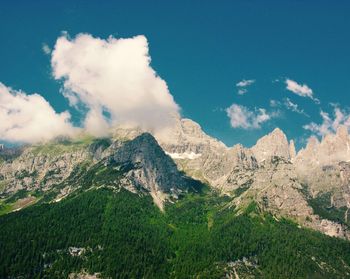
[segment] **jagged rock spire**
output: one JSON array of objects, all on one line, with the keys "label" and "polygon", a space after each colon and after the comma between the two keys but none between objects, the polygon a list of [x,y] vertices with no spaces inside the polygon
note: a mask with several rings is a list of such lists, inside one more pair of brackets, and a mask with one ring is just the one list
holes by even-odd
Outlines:
[{"label": "jagged rock spire", "polygon": [[289,149],[290,159],[294,159],[296,156],[296,152],[295,145],[293,140],[290,140],[289,147]]},{"label": "jagged rock spire", "polygon": [[275,128],[271,133],[261,138],[257,141],[256,145],[252,147],[252,150],[259,163],[273,156],[281,157],[289,160],[291,156],[290,155],[290,150],[287,138],[283,131],[279,128]]}]

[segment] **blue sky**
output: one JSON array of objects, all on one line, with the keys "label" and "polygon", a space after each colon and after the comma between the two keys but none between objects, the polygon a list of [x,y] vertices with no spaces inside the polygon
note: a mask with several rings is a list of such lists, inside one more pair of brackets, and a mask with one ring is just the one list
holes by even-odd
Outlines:
[{"label": "blue sky", "polygon": [[[30,94],[36,92],[43,96],[58,113],[69,110],[75,123],[79,122],[80,113],[70,106],[67,100],[60,92],[63,82],[53,78],[49,55],[44,53],[43,45],[53,48],[58,37],[66,30],[73,39],[80,32],[104,39],[111,35],[117,38],[129,38],[143,34],[148,40],[152,67],[161,78],[165,80],[175,101],[181,108],[181,114],[198,122],[206,132],[230,145],[241,143],[249,147],[260,137],[278,126],[291,138],[295,139],[300,148],[311,134],[319,135],[336,127],[334,112],[342,113],[341,122],[347,123],[349,113],[350,73],[350,1],[160,1],[4,1],[0,2],[0,82],[7,86]],[[241,124],[231,125],[227,111],[235,103],[241,114],[247,116],[248,125]],[[305,84],[304,93],[296,94],[286,88],[286,79],[297,82],[300,86]],[[236,84],[243,80],[255,80],[248,86],[239,88]],[[304,127],[313,122],[317,125],[311,131]],[[312,90],[312,98],[301,95]],[[238,89],[245,89],[243,94],[238,94]]]}]

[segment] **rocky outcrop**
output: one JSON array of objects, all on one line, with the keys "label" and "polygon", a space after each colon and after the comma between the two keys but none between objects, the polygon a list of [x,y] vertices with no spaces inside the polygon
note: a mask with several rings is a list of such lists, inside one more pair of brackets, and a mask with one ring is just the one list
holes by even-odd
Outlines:
[{"label": "rocky outcrop", "polygon": [[291,218],[296,221],[301,225],[307,227],[320,231],[328,235],[344,238],[350,238],[350,234],[345,226],[329,220],[323,219],[314,212],[303,192],[305,190],[298,180],[297,174],[292,163],[280,157],[272,157],[268,160],[265,160],[263,164],[254,172],[250,175],[250,186],[241,194],[232,201],[236,207],[244,209],[247,205],[253,201],[257,202],[261,209],[269,212],[278,217],[286,217]]},{"label": "rocky outcrop", "polygon": [[265,136],[258,140],[256,144],[251,149],[258,162],[261,162],[274,156],[277,156],[288,160],[291,158],[290,153],[290,149],[286,135],[278,128],[276,128],[269,134]]},{"label": "rocky outcrop", "polygon": [[340,126],[335,134],[328,134],[320,142],[315,138],[310,138],[306,147],[299,152],[294,160],[294,164],[296,169],[299,181],[307,186],[311,195],[315,198],[328,192],[332,200],[332,205],[337,208],[344,207],[350,208],[350,138],[346,127]]},{"label": "rocky outcrop", "polygon": [[111,139],[93,139],[90,137],[83,137],[75,140],[64,139],[64,140],[59,139],[54,141],[36,145],[26,146],[20,149],[16,148],[11,157],[7,157],[4,161],[0,162],[0,197],[6,197],[19,190],[33,191],[34,190],[47,191],[58,185],[64,181],[82,164],[89,166],[108,156],[121,146],[122,142],[118,141],[111,142]]},{"label": "rocky outcrop", "polygon": [[88,159],[90,155],[88,151],[84,149],[72,150],[65,152],[50,153],[45,152],[41,152],[35,147],[28,147],[19,157],[12,161],[6,161],[0,164],[0,172],[1,176],[0,183],[2,187],[1,195],[5,195],[20,190],[29,190],[27,191],[38,189],[45,190],[50,189],[53,185],[61,182],[68,177],[75,167],[80,163]]},{"label": "rocky outcrop", "polygon": [[166,136],[156,136],[157,140],[165,151],[172,157],[181,157],[185,159],[193,159],[198,158],[204,154],[211,152],[218,153],[222,153],[226,151],[227,147],[221,142],[205,134],[202,130],[199,124],[189,119],[176,119],[176,124],[173,128],[169,130]]},{"label": "rocky outcrop", "polygon": [[113,156],[113,158],[117,164],[129,166],[129,170],[125,176],[127,183],[130,183],[135,188],[143,189],[149,192],[157,205],[161,208],[163,207],[163,202],[171,197],[177,197],[178,194],[190,188],[191,180],[183,176],[178,170],[173,160],[165,153],[151,134],[147,133],[143,133],[132,140],[127,142],[118,149]]},{"label": "rocky outcrop", "polygon": [[174,159],[179,169],[184,171],[189,175],[225,192],[233,190],[238,185],[231,182],[231,178],[237,170],[244,171],[256,168],[257,164],[256,160],[251,151],[241,145],[236,145],[229,149],[225,144],[205,134],[201,128],[200,125],[189,119],[178,119],[176,126],[171,131],[169,137],[162,138],[158,136],[157,140],[168,155]]},{"label": "rocky outcrop", "polygon": [[350,138],[346,127],[340,126],[335,134],[326,134],[320,143],[315,137],[310,138],[306,147],[299,152],[296,157],[296,162],[297,164],[320,165],[330,165],[342,161],[346,162],[350,160]]},{"label": "rocky outcrop", "polygon": [[[206,135],[201,129],[199,125],[189,120],[180,120],[170,140],[158,140],[163,148],[175,161],[180,169],[184,170],[189,175],[206,182],[215,188],[228,195],[237,196],[234,200],[234,205],[243,208],[253,200],[258,201],[264,209],[271,212],[277,216],[283,216],[291,218],[303,225],[323,232],[330,235],[335,235],[339,237],[347,237],[347,232],[345,227],[332,221],[323,219],[315,213],[303,191],[307,181],[301,177],[300,167],[308,177],[315,177],[317,184],[322,183],[329,190],[328,184],[336,185],[341,178],[350,177],[350,172],[343,166],[343,172],[328,176],[326,180],[323,175],[319,176],[317,170],[313,166],[314,159],[319,160],[317,155],[319,143],[316,138],[311,139],[305,151],[301,150],[297,155],[293,139],[288,143],[287,138],[283,132],[277,128],[269,134],[257,141],[256,145],[249,149],[237,144],[230,148]],[[347,135],[343,129],[337,133],[343,140],[343,147]],[[340,204],[344,204],[344,200],[334,199]],[[301,157],[307,165],[300,164]],[[343,194],[347,192],[342,189]]]},{"label": "rocky outcrop", "polygon": [[294,159],[296,156],[296,152],[295,145],[293,140],[290,140],[289,145],[289,151],[290,159],[293,160],[294,160]]}]

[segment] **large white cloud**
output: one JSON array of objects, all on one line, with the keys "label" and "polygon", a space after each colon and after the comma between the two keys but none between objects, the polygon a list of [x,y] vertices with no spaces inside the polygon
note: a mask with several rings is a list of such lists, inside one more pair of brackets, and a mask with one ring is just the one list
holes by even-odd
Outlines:
[{"label": "large white cloud", "polygon": [[0,140],[25,143],[31,143],[53,139],[58,136],[64,135],[69,136],[73,135],[76,131],[70,123],[70,115],[68,112],[56,113],[49,103],[41,96],[37,94],[28,95],[23,92],[13,90],[0,83]]},{"label": "large white cloud", "polygon": [[229,108],[226,109],[227,116],[229,117],[231,126],[234,128],[251,129],[257,129],[261,127],[261,124],[269,120],[277,115],[277,113],[267,113],[266,109],[260,108],[253,110],[253,111],[244,106],[236,104],[232,104]]},{"label": "large white cloud", "polygon": [[52,65],[54,79],[63,80],[64,94],[74,106],[84,105],[88,110],[85,120],[85,127],[91,134],[100,135],[106,132],[108,127],[118,124],[137,126],[155,132],[168,127],[173,124],[174,116],[178,116],[179,109],[168,89],[166,82],[158,76],[151,66],[147,39],[143,36],[138,36],[126,39],[117,39],[110,36],[107,40],[95,38],[88,34],[79,34],[73,40],[65,34],[58,38],[52,53]]}]

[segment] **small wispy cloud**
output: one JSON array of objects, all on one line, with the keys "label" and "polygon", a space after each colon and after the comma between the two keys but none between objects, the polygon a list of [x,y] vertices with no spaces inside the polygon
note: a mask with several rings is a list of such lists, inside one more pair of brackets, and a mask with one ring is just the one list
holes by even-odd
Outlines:
[{"label": "small wispy cloud", "polygon": [[319,136],[323,136],[330,133],[336,132],[337,130],[340,126],[344,126],[350,129],[350,111],[347,109],[342,109],[337,105],[333,105],[333,112],[331,116],[329,113],[322,110],[320,111],[320,115],[322,119],[322,122],[318,124],[314,122],[312,122],[303,126],[304,129],[310,131],[315,134]]},{"label": "small wispy cloud", "polygon": [[240,95],[243,95],[247,93],[248,92],[247,87],[248,87],[254,83],[255,83],[255,80],[252,79],[248,80],[242,79],[244,80],[242,80],[237,83],[236,82],[236,86],[238,89],[237,93]]},{"label": "small wispy cloud", "polygon": [[285,81],[286,85],[286,89],[292,92],[297,95],[302,97],[306,97],[312,99],[315,103],[319,104],[321,102],[316,98],[314,97],[313,92],[313,91],[308,85],[304,84],[300,84],[293,80],[287,78]]},{"label": "small wispy cloud", "polygon": [[286,108],[286,109],[299,114],[303,115],[307,117],[310,117],[304,110],[299,107],[299,105],[293,102],[288,98],[284,98],[283,101],[280,101],[272,99],[270,101],[270,107],[275,108]]},{"label": "small wispy cloud", "polygon": [[247,93],[248,91],[248,90],[244,88],[240,88],[240,90],[239,88],[237,92],[238,94],[239,95],[243,95]]},{"label": "small wispy cloud", "polygon": [[231,126],[234,128],[251,129],[259,129],[263,123],[278,115],[276,112],[268,113],[266,109],[262,108],[256,108],[253,110],[251,110],[246,107],[242,105],[237,104],[233,104],[226,109],[227,116],[229,117]]},{"label": "small wispy cloud", "polygon": [[287,109],[297,113],[300,114],[304,115],[308,117],[310,116],[302,109],[300,109],[298,104],[292,102],[289,98],[285,98],[284,101],[284,105]]},{"label": "small wispy cloud", "polygon": [[50,55],[52,51],[50,47],[45,43],[43,43],[42,46],[42,51],[45,53],[43,54]]},{"label": "small wispy cloud", "polygon": [[269,103],[270,103],[270,106],[275,108],[276,107],[280,107],[281,106],[281,102],[273,99],[271,99]]},{"label": "small wispy cloud", "polygon": [[246,87],[254,83],[256,81],[252,79],[250,80],[244,80],[243,78],[243,80],[237,83],[236,86],[239,87]]}]

